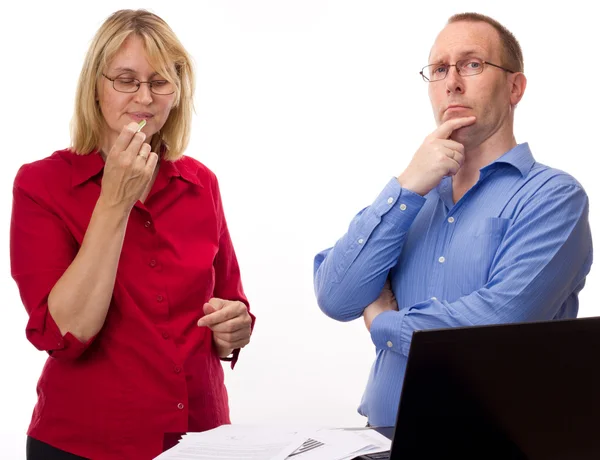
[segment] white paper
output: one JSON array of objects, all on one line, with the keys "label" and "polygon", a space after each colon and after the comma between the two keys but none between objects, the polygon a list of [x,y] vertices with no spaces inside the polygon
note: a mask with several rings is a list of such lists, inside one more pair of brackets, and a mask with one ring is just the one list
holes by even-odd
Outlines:
[{"label": "white paper", "polygon": [[364,440],[357,436],[353,432],[338,430],[320,430],[309,436],[322,445],[303,453],[289,457],[288,460],[334,460],[346,457],[351,454],[364,448],[365,444]]},{"label": "white paper", "polygon": [[182,440],[177,445],[155,458],[155,460],[284,460],[306,440],[307,436],[294,430],[285,430],[275,427],[247,426],[242,425],[224,425],[215,429],[199,433],[189,433],[183,436]]},{"label": "white paper", "polygon": [[359,430],[354,430],[350,432],[354,433],[358,438],[362,439],[365,448],[337,460],[350,460],[357,456],[386,451],[391,450],[391,440],[381,434],[373,429],[363,429]]},{"label": "white paper", "polygon": [[242,425],[224,425],[213,430],[199,433],[187,433],[177,445],[154,459],[157,460],[349,460],[359,455],[390,450],[391,441],[372,429],[358,429],[302,428]]}]

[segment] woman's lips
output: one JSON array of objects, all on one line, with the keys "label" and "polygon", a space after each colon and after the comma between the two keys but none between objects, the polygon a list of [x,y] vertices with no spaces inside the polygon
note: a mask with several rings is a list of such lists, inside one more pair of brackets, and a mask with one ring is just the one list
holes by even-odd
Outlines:
[{"label": "woman's lips", "polygon": [[139,122],[144,119],[148,120],[153,117],[153,115],[148,113],[139,112],[135,112],[133,113],[129,113],[129,115],[134,121]]}]

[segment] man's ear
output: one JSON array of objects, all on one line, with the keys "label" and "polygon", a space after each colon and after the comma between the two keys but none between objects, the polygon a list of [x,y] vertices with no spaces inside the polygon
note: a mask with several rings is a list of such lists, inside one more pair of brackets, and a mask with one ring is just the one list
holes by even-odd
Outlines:
[{"label": "man's ear", "polygon": [[524,74],[520,72],[518,72],[509,76],[510,92],[510,102],[512,106],[516,106],[521,100],[524,94],[527,84],[527,80]]}]

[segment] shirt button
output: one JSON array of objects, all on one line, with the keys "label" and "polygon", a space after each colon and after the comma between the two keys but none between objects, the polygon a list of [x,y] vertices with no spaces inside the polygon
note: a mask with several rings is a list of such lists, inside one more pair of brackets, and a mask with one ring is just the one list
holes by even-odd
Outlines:
[{"label": "shirt button", "polygon": [[438,261],[441,263],[444,263],[446,259],[444,258],[446,257],[443,256],[439,257]]},{"label": "shirt button", "polygon": [[393,343],[391,341],[387,341],[387,344],[388,348],[392,348],[393,347]]},{"label": "shirt button", "polygon": [[185,408],[183,407],[185,407],[183,403],[178,403],[177,406],[177,408],[181,410]]},{"label": "shirt button", "polygon": [[156,260],[152,259],[149,263],[150,267],[155,267],[156,265]]},{"label": "shirt button", "polygon": [[151,222],[150,221],[146,221],[144,224],[145,227],[148,228],[151,226]]},{"label": "shirt button", "polygon": [[181,372],[181,367],[177,366],[174,367],[174,371],[177,375],[178,374]]},{"label": "shirt button", "polygon": [[358,244],[362,244],[364,243],[364,239],[361,238],[357,240]]},{"label": "shirt button", "polygon": [[399,208],[400,208],[400,210],[404,211],[408,208],[407,207],[404,203],[402,204],[401,204]]},{"label": "shirt button", "polygon": [[436,300],[438,299],[435,297],[431,297],[430,301],[431,300],[437,301]]},{"label": "shirt button", "polygon": [[454,223],[455,220],[454,217],[450,217],[446,220],[450,223]]},{"label": "shirt button", "polygon": [[164,339],[169,339],[170,335],[169,337],[169,333],[165,332],[164,333],[163,331],[162,336]]},{"label": "shirt button", "polygon": [[389,197],[387,201],[388,204],[392,204],[394,200],[394,198],[393,197]]},{"label": "shirt button", "polygon": [[162,295],[157,295],[156,298],[157,302],[162,302],[164,298],[163,297]]}]

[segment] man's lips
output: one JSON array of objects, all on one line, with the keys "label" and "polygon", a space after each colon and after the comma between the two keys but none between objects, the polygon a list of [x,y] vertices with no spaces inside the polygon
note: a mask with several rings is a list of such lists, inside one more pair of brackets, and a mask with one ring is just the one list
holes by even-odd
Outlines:
[{"label": "man's lips", "polygon": [[468,107],[463,105],[453,104],[454,105],[450,105],[443,111],[446,112],[455,111],[466,110],[471,109]]}]

